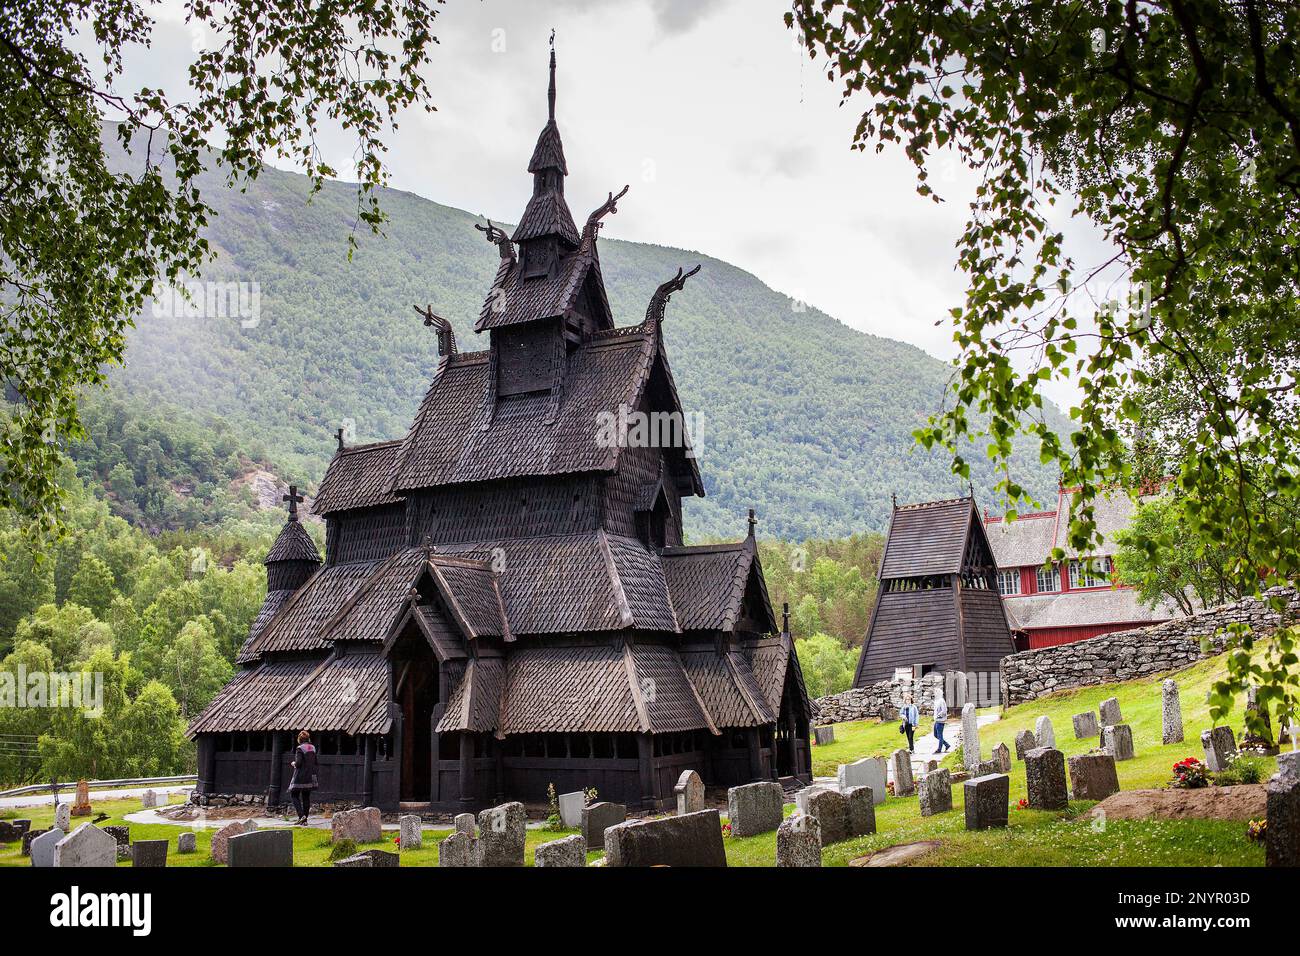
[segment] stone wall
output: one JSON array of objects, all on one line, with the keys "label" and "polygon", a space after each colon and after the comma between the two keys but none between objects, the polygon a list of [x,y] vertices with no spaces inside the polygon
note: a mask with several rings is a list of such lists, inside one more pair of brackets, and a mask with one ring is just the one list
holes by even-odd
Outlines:
[{"label": "stone wall", "polygon": [[[1251,598],[1204,611],[1199,614],[1143,628],[1106,634],[1073,643],[1017,653],[1003,659],[1000,666],[1001,697],[1007,707],[1054,692],[1071,688],[1124,681],[1187,666],[1203,658],[1222,653],[1227,635],[1220,632],[1229,624],[1244,623],[1257,633],[1268,633],[1280,625],[1279,615],[1265,601]],[[1300,595],[1295,588],[1270,590],[1269,594],[1282,596],[1287,602],[1287,621],[1300,620]]]},{"label": "stone wall", "polygon": [[[923,715],[932,707],[935,687],[944,687],[945,675],[933,672],[917,680],[897,678],[879,682],[864,688],[853,688],[847,691],[813,700],[814,723],[825,724],[868,719],[892,719],[896,717],[906,694],[911,694]],[[948,696],[950,707],[952,698]]]}]

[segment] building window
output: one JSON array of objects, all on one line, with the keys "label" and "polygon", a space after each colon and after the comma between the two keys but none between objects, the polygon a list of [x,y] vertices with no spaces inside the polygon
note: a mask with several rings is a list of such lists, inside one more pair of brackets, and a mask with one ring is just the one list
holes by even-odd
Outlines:
[{"label": "building window", "polygon": [[1016,595],[1021,593],[1021,586],[1020,573],[1018,569],[1008,569],[998,571],[998,589],[1000,594],[1005,595]]},{"label": "building window", "polygon": [[1069,568],[1070,588],[1087,588],[1104,587],[1110,585],[1111,561],[1110,557],[1094,558],[1091,563],[1081,560],[1071,561]]},{"label": "building window", "polygon": [[1036,573],[1037,592],[1056,592],[1060,590],[1060,575],[1059,570],[1055,565],[1046,570],[1040,567]]}]

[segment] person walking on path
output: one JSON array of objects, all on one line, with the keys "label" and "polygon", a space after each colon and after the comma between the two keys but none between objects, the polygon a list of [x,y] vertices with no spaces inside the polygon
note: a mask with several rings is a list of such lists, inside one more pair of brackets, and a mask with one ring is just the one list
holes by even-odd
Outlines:
[{"label": "person walking on path", "polygon": [[907,738],[909,752],[914,752],[914,734],[919,721],[919,713],[912,697],[908,696],[900,713],[904,731]]},{"label": "person walking on path", "polygon": [[941,753],[951,749],[951,745],[944,740],[944,731],[948,713],[947,705],[941,690],[937,690],[935,695],[933,716],[934,720],[933,734],[938,744],[936,752]]},{"label": "person walking on path", "polygon": [[311,791],[318,786],[318,758],[316,750],[311,741],[309,732],[303,729],[298,736],[298,745],[294,753],[294,759],[292,763],[293,773],[289,787],[292,801],[299,815],[297,825],[303,826],[307,825],[310,808]]}]

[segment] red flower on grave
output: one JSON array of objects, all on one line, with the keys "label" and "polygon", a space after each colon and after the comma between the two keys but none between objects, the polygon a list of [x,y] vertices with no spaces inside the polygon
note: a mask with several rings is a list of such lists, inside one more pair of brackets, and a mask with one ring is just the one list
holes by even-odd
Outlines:
[{"label": "red flower on grave", "polygon": [[1028,809],[1028,804],[1027,799],[1023,798],[1018,801],[1018,809]]}]

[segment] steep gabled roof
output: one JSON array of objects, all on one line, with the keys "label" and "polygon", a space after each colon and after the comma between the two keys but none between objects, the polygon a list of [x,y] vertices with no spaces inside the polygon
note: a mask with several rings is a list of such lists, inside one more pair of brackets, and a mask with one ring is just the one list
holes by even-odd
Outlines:
[{"label": "steep gabled roof", "polygon": [[985,528],[998,568],[1017,568],[1027,566],[1040,566],[1047,561],[1052,550],[1057,518],[1056,511],[1023,515],[1009,521],[1000,518],[986,521]]},{"label": "steep gabled roof", "polygon": [[968,536],[972,523],[978,524],[973,498],[964,498],[900,506],[893,513],[879,572],[880,580],[956,573],[961,570]]},{"label": "steep gabled roof", "polygon": [[312,504],[314,514],[323,515],[353,509],[396,503],[401,500],[390,493],[388,487],[391,481],[393,460],[401,445],[400,439],[347,448],[336,452],[327,469]]},{"label": "steep gabled roof", "polygon": [[506,664],[502,658],[471,659],[467,663],[465,671],[449,698],[445,711],[436,728],[437,733],[460,731],[483,732],[495,732],[499,726],[503,692],[505,687]]},{"label": "steep gabled roof", "polygon": [[716,727],[749,727],[774,723],[775,714],[744,656],[736,651],[720,653],[712,644],[702,645],[686,645],[680,648],[680,658],[687,675],[705,709]]},{"label": "steep gabled roof", "polygon": [[292,520],[286,522],[264,560],[264,564],[287,561],[302,561],[319,563],[321,559],[315,544],[299,521]]},{"label": "steep gabled roof", "polygon": [[288,599],[256,638],[246,645],[239,658],[240,663],[250,661],[267,652],[311,650],[328,646],[321,636],[324,626],[364,585],[377,568],[386,562],[363,562],[322,567],[297,591]]},{"label": "steep gabled roof", "polygon": [[593,319],[606,328],[613,327],[595,245],[584,243],[582,248],[561,257],[555,269],[542,276],[524,277],[522,263],[517,261],[503,263],[481,309],[475,328],[476,333],[539,320],[563,317],[577,306],[582,289],[589,278],[594,281],[601,310]]},{"label": "steep gabled roof", "polygon": [[752,581],[758,589],[767,631],[776,631],[776,624],[757,558],[757,550],[753,538],[738,543],[664,548],[661,558],[678,623],[683,631],[698,630],[733,631],[739,619],[745,597]]}]

